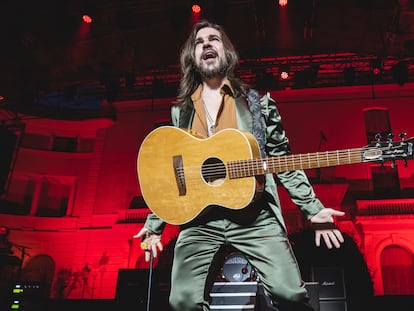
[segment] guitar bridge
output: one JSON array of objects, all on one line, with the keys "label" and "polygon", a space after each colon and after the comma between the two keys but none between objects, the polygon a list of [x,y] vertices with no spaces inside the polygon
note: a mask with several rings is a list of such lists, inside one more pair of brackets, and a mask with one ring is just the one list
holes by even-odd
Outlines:
[{"label": "guitar bridge", "polygon": [[177,156],[173,156],[173,166],[176,180],[177,188],[178,186],[179,195],[182,196],[186,195],[186,187],[184,175],[183,165],[182,156],[180,155],[175,155]]}]

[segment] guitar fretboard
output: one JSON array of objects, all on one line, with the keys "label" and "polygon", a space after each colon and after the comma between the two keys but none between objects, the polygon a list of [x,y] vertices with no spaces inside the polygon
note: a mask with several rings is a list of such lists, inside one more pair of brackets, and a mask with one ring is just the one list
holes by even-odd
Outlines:
[{"label": "guitar fretboard", "polygon": [[[229,176],[231,178],[239,178],[255,176],[270,173],[276,173],[300,169],[304,170],[309,169],[332,166],[359,163],[363,162],[363,158],[362,153],[365,151],[372,151],[368,149],[356,148],[354,149],[340,150],[302,154],[288,155],[237,161],[231,161],[227,163]],[[371,150],[376,153],[376,148]]]}]

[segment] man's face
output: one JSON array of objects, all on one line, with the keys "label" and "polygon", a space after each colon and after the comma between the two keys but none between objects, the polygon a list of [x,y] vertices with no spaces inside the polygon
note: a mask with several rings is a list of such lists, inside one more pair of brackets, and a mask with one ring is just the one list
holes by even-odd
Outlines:
[{"label": "man's face", "polygon": [[195,44],[195,58],[198,70],[203,77],[210,78],[214,77],[218,75],[222,75],[227,64],[226,57],[224,52],[224,48],[222,40],[220,33],[216,29],[207,27],[201,29],[197,32]]}]

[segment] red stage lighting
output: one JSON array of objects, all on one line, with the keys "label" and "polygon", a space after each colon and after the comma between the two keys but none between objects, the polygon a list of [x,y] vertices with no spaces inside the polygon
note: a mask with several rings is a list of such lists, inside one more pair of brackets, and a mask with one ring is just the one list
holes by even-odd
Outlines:
[{"label": "red stage lighting", "polygon": [[93,21],[91,16],[87,14],[85,14],[82,16],[82,20],[86,23],[89,24],[93,22],[91,21]]},{"label": "red stage lighting", "polygon": [[285,80],[289,78],[290,66],[287,64],[282,64],[280,67],[280,78],[283,80]]},{"label": "red stage lighting", "polygon": [[288,0],[279,0],[279,6],[283,7],[287,5],[288,4]]},{"label": "red stage lighting", "polygon": [[199,14],[201,11],[201,6],[198,4],[193,4],[192,7],[192,12],[196,14]]},{"label": "red stage lighting", "polygon": [[371,60],[371,71],[374,76],[378,76],[382,74],[383,66],[383,64],[382,59],[378,58],[377,59]]},{"label": "red stage lighting", "polygon": [[381,72],[380,68],[375,67],[375,69],[374,67],[372,71],[374,75],[379,75]]}]

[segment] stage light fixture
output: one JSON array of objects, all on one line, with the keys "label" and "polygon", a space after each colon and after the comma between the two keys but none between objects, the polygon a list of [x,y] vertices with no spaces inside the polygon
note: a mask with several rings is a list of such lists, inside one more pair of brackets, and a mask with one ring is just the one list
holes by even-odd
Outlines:
[{"label": "stage light fixture", "polygon": [[200,4],[198,3],[194,3],[192,6],[192,12],[195,14],[200,14],[202,9]]},{"label": "stage light fixture", "polygon": [[383,68],[383,62],[381,58],[376,58],[378,59],[371,60],[370,64],[371,68],[371,73],[375,76],[380,76],[382,74]]},{"label": "stage light fixture", "polygon": [[96,12],[96,9],[94,5],[90,2],[85,2],[81,4],[82,8],[81,6],[80,10],[82,21],[85,24],[91,24],[93,21],[94,16]]},{"label": "stage light fixture", "polygon": [[289,78],[290,66],[287,64],[282,64],[282,66],[281,64],[279,68],[280,74],[280,78],[283,80],[287,80]]},{"label": "stage light fixture", "polygon": [[86,14],[85,13],[82,17],[82,19],[84,22],[88,24],[92,23],[93,20],[91,16],[92,15]]},{"label": "stage light fixture", "polygon": [[288,0],[279,0],[279,6],[284,7],[288,4]]},{"label": "stage light fixture", "polygon": [[392,74],[394,81],[398,84],[402,86],[403,85],[407,82],[408,78],[408,66],[406,62],[399,61],[399,62],[392,67]]}]

